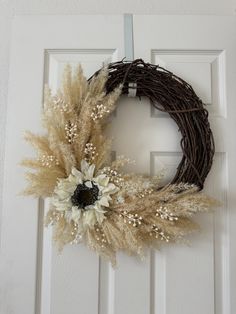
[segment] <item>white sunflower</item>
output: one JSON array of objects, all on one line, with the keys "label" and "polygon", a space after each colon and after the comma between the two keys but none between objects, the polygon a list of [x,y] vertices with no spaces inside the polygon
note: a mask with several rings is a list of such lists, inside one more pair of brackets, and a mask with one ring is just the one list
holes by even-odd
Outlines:
[{"label": "white sunflower", "polygon": [[69,222],[74,221],[82,230],[88,227],[92,227],[97,223],[101,224],[105,217],[109,204],[112,200],[111,195],[119,191],[118,187],[112,183],[109,182],[109,177],[105,174],[100,174],[94,177],[95,165],[93,164],[89,164],[86,160],[82,160],[80,171],[73,167],[71,173],[66,179],[59,179],[58,183],[54,191],[51,201],[52,205],[59,211],[64,213],[66,218]]}]

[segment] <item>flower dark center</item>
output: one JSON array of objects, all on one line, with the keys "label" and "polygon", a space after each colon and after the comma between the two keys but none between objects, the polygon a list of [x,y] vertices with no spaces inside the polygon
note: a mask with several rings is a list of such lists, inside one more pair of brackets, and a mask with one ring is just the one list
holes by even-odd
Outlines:
[{"label": "flower dark center", "polygon": [[86,186],[84,182],[83,184],[79,184],[74,192],[74,193],[71,198],[71,203],[72,201],[73,206],[77,206],[81,208],[85,208],[86,206],[94,204],[95,202],[98,198],[99,190],[97,186],[92,183],[92,187],[91,188]]}]

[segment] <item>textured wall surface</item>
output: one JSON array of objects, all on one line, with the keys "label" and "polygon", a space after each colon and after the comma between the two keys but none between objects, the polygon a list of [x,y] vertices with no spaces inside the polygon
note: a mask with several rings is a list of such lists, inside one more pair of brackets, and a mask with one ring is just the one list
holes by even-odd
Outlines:
[{"label": "textured wall surface", "polygon": [[[14,15],[27,14],[25,15],[42,14],[121,14],[125,13],[142,14],[193,14],[216,15],[236,15],[236,0],[174,0],[170,1],[162,0],[151,0],[147,1],[141,0],[40,0],[13,0],[15,1],[0,0],[0,209],[1,207],[3,179],[4,144],[6,136],[5,132],[7,105],[8,74],[10,45],[11,21]],[[1,209],[0,211],[0,224],[1,222]]]}]

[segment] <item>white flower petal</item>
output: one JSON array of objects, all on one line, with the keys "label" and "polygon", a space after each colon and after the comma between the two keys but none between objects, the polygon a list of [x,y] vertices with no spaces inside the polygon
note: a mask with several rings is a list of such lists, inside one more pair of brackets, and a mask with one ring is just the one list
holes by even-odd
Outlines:
[{"label": "white flower petal", "polygon": [[88,188],[92,188],[93,186],[91,181],[86,181],[85,184]]},{"label": "white flower petal", "polygon": [[109,181],[109,177],[108,177],[104,174],[100,175],[98,175],[95,179],[94,177],[94,181],[98,183],[100,186],[105,187],[108,185]]},{"label": "white flower petal", "polygon": [[65,211],[70,210],[71,206],[72,205],[70,200],[63,200],[65,201],[60,200],[55,197],[54,196],[51,200],[51,204],[59,211]]},{"label": "white flower petal", "polygon": [[95,211],[91,210],[83,212],[83,223],[86,227],[86,225],[91,227],[95,225],[96,223],[96,218]]},{"label": "white flower petal", "polygon": [[81,170],[84,175],[88,170],[89,166],[89,164],[84,158],[81,162]]},{"label": "white flower petal", "polygon": [[73,206],[72,209],[71,215],[71,219],[75,222],[78,223],[79,220],[81,216],[81,208],[80,210],[77,206]]},{"label": "white flower petal", "polygon": [[99,224],[103,223],[102,222],[105,218],[104,213],[98,212],[97,211],[95,212],[96,218]]},{"label": "white flower petal", "polygon": [[57,194],[61,193],[62,190],[64,193],[68,193],[68,196],[72,194],[73,194],[73,193],[77,186],[77,183],[75,182],[71,182],[65,180],[61,181],[60,181],[54,191]]},{"label": "white flower petal", "polygon": [[66,199],[70,197],[70,193],[67,192],[69,191],[61,190],[58,189],[58,190],[54,192],[57,194],[58,198],[62,200]]},{"label": "white flower petal", "polygon": [[113,183],[109,183],[103,190],[102,188],[102,193],[104,194],[106,193],[113,194],[119,191],[119,188],[114,185]]},{"label": "white flower petal", "polygon": [[92,180],[93,178],[94,171],[95,169],[95,165],[93,164],[90,166],[89,167],[86,173],[85,174],[85,178],[88,180]]},{"label": "white flower petal", "polygon": [[68,179],[71,183],[80,184],[82,183],[84,175],[83,177],[83,175],[80,171],[75,168],[72,168],[72,173],[73,174],[69,175]]},{"label": "white flower petal", "polygon": [[99,204],[99,201],[97,201],[96,204],[96,212],[101,213],[105,213],[108,211],[103,208],[105,207],[101,207],[103,206]]},{"label": "white flower petal", "polygon": [[96,209],[95,204],[91,205],[88,205],[84,207],[84,210],[87,211]]},{"label": "white flower petal", "polygon": [[102,196],[99,200],[98,203],[102,206],[109,207],[109,205],[108,198],[106,196]]},{"label": "white flower petal", "polygon": [[77,169],[74,167],[73,166],[71,172],[73,176],[80,176],[81,172]]}]

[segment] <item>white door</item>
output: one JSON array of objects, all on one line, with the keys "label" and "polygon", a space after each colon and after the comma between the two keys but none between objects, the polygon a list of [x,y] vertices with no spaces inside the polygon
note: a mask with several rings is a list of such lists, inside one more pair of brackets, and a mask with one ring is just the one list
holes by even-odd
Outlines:
[{"label": "white door", "polygon": [[[234,139],[235,124],[236,34],[235,18],[224,17],[156,16],[134,16],[133,29],[135,58],[142,58],[148,62],[160,64],[191,83],[196,91],[209,108],[210,119],[216,142],[216,153],[213,167],[206,184],[206,190],[222,202],[222,209],[210,214],[202,214],[196,218],[202,226],[202,233],[191,236],[189,245],[171,245],[156,252],[148,252],[144,262],[120,253],[118,257],[118,266],[115,270],[107,263],[83,246],[68,246],[60,256],[51,244],[51,232],[43,228],[43,212],[47,205],[43,201],[24,198],[17,194],[24,188],[23,170],[17,165],[22,158],[34,154],[22,139],[25,128],[40,133],[40,114],[44,83],[48,83],[55,91],[59,85],[63,67],[68,62],[74,65],[80,62],[88,76],[101,67],[103,62],[120,60],[125,56],[124,49],[125,36],[123,15],[110,16],[58,16],[16,17],[13,22],[7,127],[2,235],[1,314],[97,314],[232,314],[236,312],[236,305],[233,297],[236,290],[236,274],[233,268],[236,252],[231,243],[235,236],[236,223],[234,214],[236,182],[234,177],[236,153]],[[172,178],[181,155],[178,130],[173,121],[165,114],[153,110],[147,100],[122,98],[113,121],[114,151],[137,160],[133,170],[137,172],[156,173],[163,167],[167,168],[164,182]]]}]

